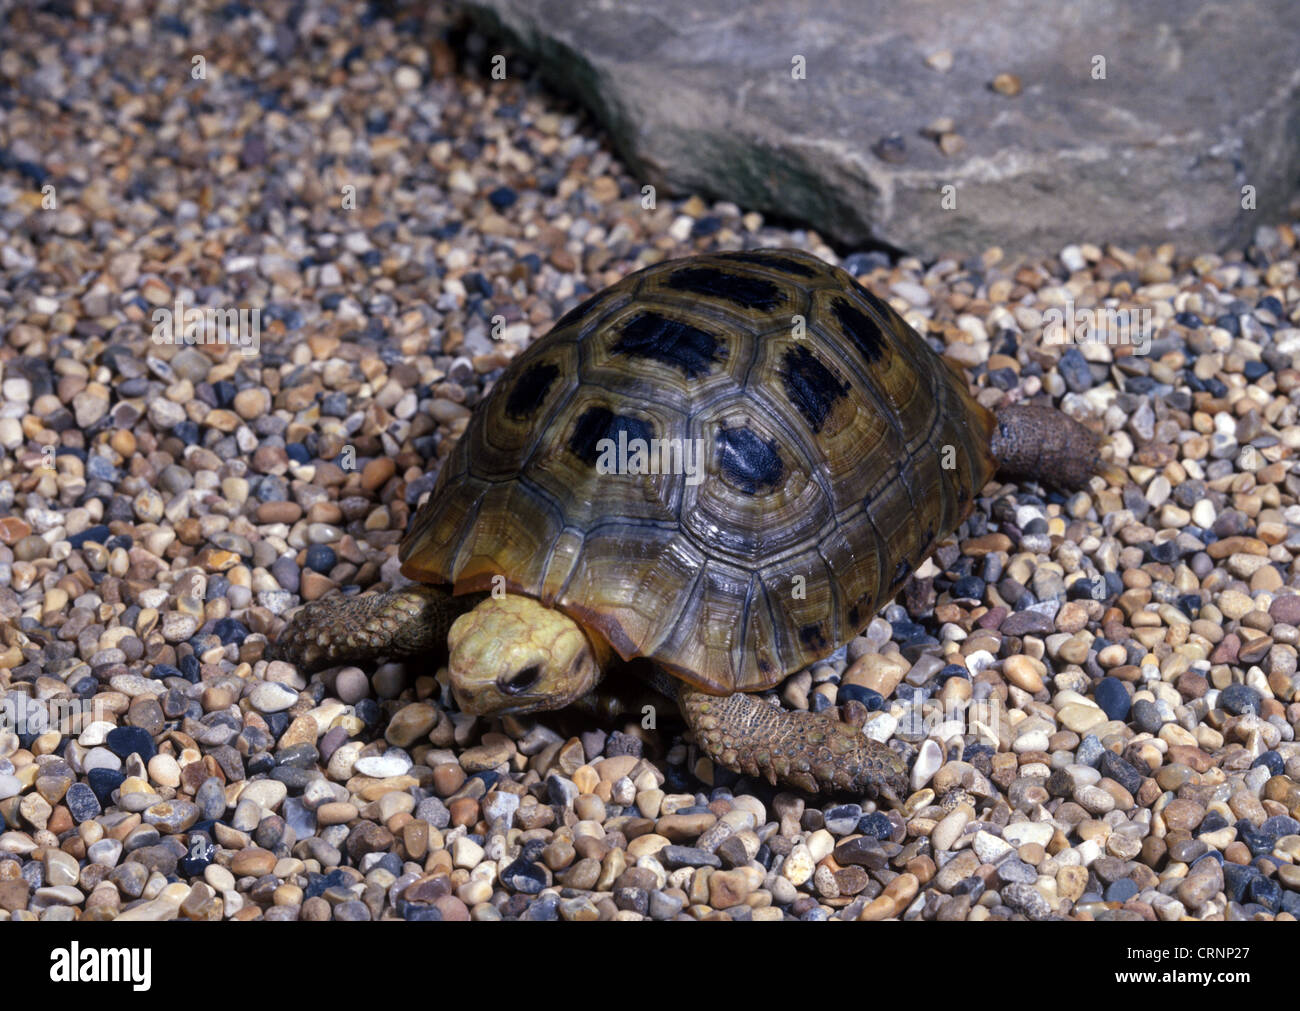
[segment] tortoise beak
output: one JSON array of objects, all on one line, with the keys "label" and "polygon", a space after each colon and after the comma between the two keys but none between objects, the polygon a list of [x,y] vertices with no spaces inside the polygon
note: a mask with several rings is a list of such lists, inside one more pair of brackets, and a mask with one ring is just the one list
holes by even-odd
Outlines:
[{"label": "tortoise beak", "polygon": [[531,708],[527,697],[518,697],[511,700],[513,704],[501,705],[502,698],[499,693],[486,689],[468,691],[461,687],[453,686],[452,693],[460,710],[465,714],[479,716],[497,716],[514,714]]}]

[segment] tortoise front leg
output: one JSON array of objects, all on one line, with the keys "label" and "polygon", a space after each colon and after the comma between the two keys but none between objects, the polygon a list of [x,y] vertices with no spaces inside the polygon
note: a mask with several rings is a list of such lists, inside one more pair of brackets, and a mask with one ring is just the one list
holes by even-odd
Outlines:
[{"label": "tortoise front leg", "polygon": [[784,783],[809,792],[841,790],[860,794],[871,793],[898,805],[907,792],[906,769],[902,760],[888,747],[865,736],[861,730],[827,713],[790,712],[741,693],[717,698],[680,685],[677,691],[679,706],[701,749],[715,764],[749,775],[761,775],[773,784]]},{"label": "tortoise front leg", "polygon": [[479,596],[453,597],[443,589],[418,584],[385,593],[367,593],[352,597],[334,596],[310,603],[301,608],[282,630],[276,642],[268,646],[264,654],[268,659],[290,661],[306,672],[349,662],[369,660],[385,655],[395,658],[446,653],[448,629],[457,616],[478,600]]}]

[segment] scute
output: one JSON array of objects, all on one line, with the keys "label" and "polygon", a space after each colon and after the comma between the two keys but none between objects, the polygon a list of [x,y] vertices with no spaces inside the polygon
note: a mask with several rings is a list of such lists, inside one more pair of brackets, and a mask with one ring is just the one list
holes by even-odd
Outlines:
[{"label": "scute", "polygon": [[857,632],[936,545],[964,519],[994,469],[988,448],[993,416],[972,399],[962,378],[888,307],[843,271],[799,250],[769,249],[664,262],[630,275],[572,310],[513,362],[472,416],[401,546],[402,573],[418,581],[450,584],[457,594],[504,586],[567,612],[626,659],[644,655],[703,691],[718,693],[764,689],[830,652]]}]

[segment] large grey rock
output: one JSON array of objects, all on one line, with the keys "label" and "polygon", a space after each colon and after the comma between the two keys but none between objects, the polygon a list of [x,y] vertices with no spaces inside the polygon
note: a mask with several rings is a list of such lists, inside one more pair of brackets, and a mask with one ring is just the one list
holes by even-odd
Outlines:
[{"label": "large grey rock", "polygon": [[[465,0],[486,33],[503,37],[534,59],[550,81],[592,107],[637,175],[672,192],[699,192],[802,220],[846,244],[876,240],[925,254],[970,252],[994,243],[1023,251],[1048,251],[1077,240],[1178,243],[1218,249],[1248,237],[1256,225],[1282,218],[1300,177],[1300,5],[1292,1],[1114,0]],[[939,117],[951,117],[965,147],[950,157],[922,132]],[[893,163],[872,153],[883,136],[901,134],[906,157]],[[989,86],[1001,72],[1018,75],[1024,91],[1010,98]],[[932,69],[925,59],[944,49],[953,53],[949,71]],[[1242,209],[1242,186],[1255,187],[1258,211]],[[955,186],[956,209],[942,208],[941,187]],[[795,56],[806,60],[806,80],[791,75]],[[1096,57],[1105,59],[1105,79],[1092,78]]]}]

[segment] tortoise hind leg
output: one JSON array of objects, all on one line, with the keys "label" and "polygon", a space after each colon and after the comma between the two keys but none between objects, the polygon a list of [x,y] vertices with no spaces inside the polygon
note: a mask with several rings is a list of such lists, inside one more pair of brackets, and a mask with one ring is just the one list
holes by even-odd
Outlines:
[{"label": "tortoise hind leg", "polygon": [[418,584],[385,593],[367,593],[352,597],[334,596],[307,604],[295,614],[264,654],[268,659],[289,661],[307,672],[348,662],[368,660],[379,656],[406,657],[447,652],[447,631],[456,617],[476,601],[477,597],[454,598],[443,589]]},{"label": "tortoise hind leg", "polygon": [[875,794],[897,805],[907,793],[906,769],[900,757],[883,744],[866,737],[862,731],[829,713],[789,712],[739,692],[725,697],[710,696],[681,685],[677,691],[678,704],[699,745],[712,761],[726,768],[749,775],[760,775],[773,784],[784,783],[809,792],[841,790],[861,794]]}]

